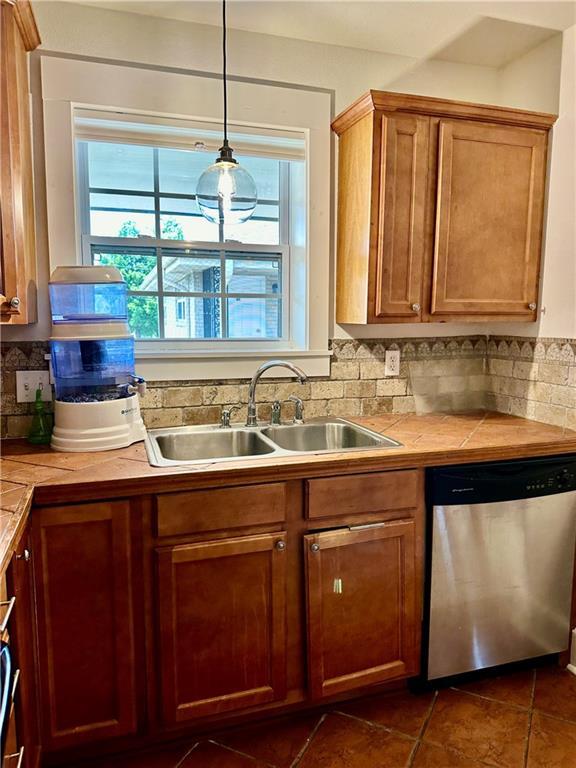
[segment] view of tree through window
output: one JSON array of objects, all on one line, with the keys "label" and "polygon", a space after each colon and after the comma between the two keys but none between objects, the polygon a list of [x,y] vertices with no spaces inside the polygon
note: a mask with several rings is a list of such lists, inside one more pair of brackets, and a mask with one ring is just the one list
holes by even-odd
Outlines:
[{"label": "view of tree through window", "polygon": [[212,160],[205,152],[99,141],[77,140],[79,196],[85,241],[85,257],[95,264],[113,265],[121,271],[129,291],[128,309],[130,326],[137,339],[277,339],[283,337],[283,273],[289,257],[288,243],[282,243],[282,211],[287,209],[287,200],[281,200],[280,189],[287,189],[290,162],[252,156],[239,158],[255,178],[258,190],[258,205],[254,216],[243,225],[219,226],[204,219],[199,212],[194,195],[199,176]]}]

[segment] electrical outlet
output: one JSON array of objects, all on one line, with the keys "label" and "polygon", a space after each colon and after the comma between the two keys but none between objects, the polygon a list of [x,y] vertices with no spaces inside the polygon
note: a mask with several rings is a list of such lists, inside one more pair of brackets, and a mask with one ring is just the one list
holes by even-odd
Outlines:
[{"label": "electrical outlet", "polygon": [[36,389],[42,389],[42,401],[52,401],[52,391],[50,383],[50,375],[48,370],[41,370],[37,371],[16,371],[16,388],[17,402],[35,402],[35,397]]},{"label": "electrical outlet", "polygon": [[400,350],[387,350],[385,354],[385,376],[399,376],[400,372]]}]

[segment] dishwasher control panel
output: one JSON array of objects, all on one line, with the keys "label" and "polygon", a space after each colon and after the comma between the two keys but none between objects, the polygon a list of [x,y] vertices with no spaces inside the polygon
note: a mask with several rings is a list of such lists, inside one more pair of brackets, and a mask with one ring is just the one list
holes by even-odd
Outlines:
[{"label": "dishwasher control panel", "polygon": [[553,457],[439,468],[432,471],[428,479],[428,492],[434,499],[434,504],[455,505],[481,503],[529,498],[576,491],[576,455],[567,457]]}]

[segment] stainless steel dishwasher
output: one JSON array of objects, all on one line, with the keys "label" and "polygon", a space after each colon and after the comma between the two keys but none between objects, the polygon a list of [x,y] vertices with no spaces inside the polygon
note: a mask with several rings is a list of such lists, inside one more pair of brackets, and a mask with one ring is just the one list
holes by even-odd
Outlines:
[{"label": "stainless steel dishwasher", "polygon": [[436,679],[563,651],[569,646],[571,602],[576,538],[576,456],[570,456],[441,468],[429,471],[428,480],[428,560],[424,668],[428,680]]}]

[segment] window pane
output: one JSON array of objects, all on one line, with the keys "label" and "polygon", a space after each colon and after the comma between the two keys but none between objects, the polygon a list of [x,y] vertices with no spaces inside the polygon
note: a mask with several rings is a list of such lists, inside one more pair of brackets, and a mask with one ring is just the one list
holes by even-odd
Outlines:
[{"label": "window pane", "polygon": [[221,319],[220,299],[212,297],[164,297],[164,321],[166,338],[186,338],[199,339],[220,338],[222,334]]},{"label": "window pane", "polygon": [[242,293],[281,294],[281,268],[279,260],[265,259],[253,257],[231,258],[227,256],[226,265],[226,293]]},{"label": "window pane", "polygon": [[218,293],[221,289],[221,265],[219,257],[186,257],[171,255],[162,257],[164,291],[168,292],[173,291],[193,293]]},{"label": "window pane", "polygon": [[111,265],[120,270],[129,290],[150,291],[157,291],[157,268],[155,251],[143,249],[141,250],[100,248],[92,245],[92,256],[94,265]]},{"label": "window pane", "polygon": [[154,200],[153,196],[144,195],[112,194],[90,193],[90,206],[92,210],[97,209],[102,209],[125,212],[129,214],[135,211],[141,212],[154,213]]},{"label": "window pane", "polygon": [[230,242],[249,243],[267,245],[278,245],[280,240],[279,227],[278,222],[260,221],[250,219],[242,224],[225,226],[225,241]]},{"label": "window pane", "polygon": [[279,198],[279,183],[280,161],[272,159],[238,155],[236,158],[253,177],[257,187],[258,200],[272,200],[277,201]]},{"label": "window pane", "polygon": [[153,192],[154,187],[153,154],[153,147],[102,142],[88,142],[88,154],[89,186],[110,189],[123,189]]},{"label": "window pane", "polygon": [[161,237],[165,239],[175,239],[197,241],[217,242],[219,238],[218,226],[205,219],[200,213],[195,200],[161,197],[160,202],[161,215],[160,219],[161,231]]},{"label": "window pane", "polygon": [[272,339],[281,337],[281,301],[276,299],[244,298],[227,298],[228,334],[229,338],[245,338],[249,339],[260,338]]},{"label": "window pane", "polygon": [[90,211],[90,233],[97,236],[116,237],[133,237],[144,236],[155,237],[155,222],[154,215],[136,212],[125,213],[123,212],[114,212]]},{"label": "window pane", "polygon": [[209,152],[159,148],[158,152],[159,166],[159,184],[161,193],[170,192],[195,196],[199,177],[215,160],[214,153]]},{"label": "window pane", "polygon": [[137,296],[129,295],[128,300],[128,313],[130,330],[134,333],[136,339],[152,339],[159,338],[158,303],[158,296]]}]

